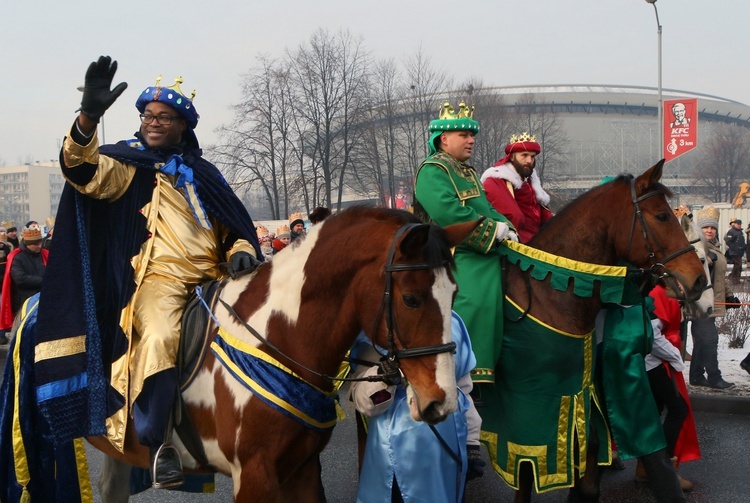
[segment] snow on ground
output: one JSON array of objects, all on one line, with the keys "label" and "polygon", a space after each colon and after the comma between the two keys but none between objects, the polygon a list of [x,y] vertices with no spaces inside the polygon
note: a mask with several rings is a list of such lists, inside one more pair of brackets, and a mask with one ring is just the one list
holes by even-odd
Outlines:
[{"label": "snow on ground", "polygon": [[[701,386],[687,386],[691,393],[709,394],[719,396],[737,396],[750,397],[750,375],[740,367],[740,362],[747,356],[750,351],[750,344],[746,344],[746,348],[734,349],[727,348],[727,336],[720,333],[718,354],[719,368],[722,372],[722,376],[726,381],[734,383],[734,387],[723,390],[716,390]],[[689,368],[690,362],[686,362],[686,366],[683,372],[686,382],[688,382]],[[687,347],[688,354],[692,351],[692,341],[688,336]],[[743,307],[743,309],[750,309],[750,307]]]}]

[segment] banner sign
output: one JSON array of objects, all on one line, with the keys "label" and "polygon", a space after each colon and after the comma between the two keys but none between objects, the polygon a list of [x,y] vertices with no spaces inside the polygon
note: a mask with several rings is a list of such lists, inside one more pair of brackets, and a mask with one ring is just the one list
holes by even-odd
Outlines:
[{"label": "banner sign", "polygon": [[670,161],[691,150],[697,146],[698,114],[698,98],[691,99],[667,100],[663,102],[664,109],[663,113],[664,147],[663,154],[666,162]]}]

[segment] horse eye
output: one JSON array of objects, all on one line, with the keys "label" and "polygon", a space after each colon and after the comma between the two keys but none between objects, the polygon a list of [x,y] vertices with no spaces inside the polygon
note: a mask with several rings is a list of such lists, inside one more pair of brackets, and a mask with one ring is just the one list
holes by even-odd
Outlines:
[{"label": "horse eye", "polygon": [[661,213],[657,215],[656,214],[656,219],[660,221],[660,222],[664,222],[668,221],[671,216],[670,214],[665,212],[666,213]]},{"label": "horse eye", "polygon": [[421,304],[418,298],[414,295],[407,294],[402,296],[402,298],[405,305],[410,308],[418,308]]}]

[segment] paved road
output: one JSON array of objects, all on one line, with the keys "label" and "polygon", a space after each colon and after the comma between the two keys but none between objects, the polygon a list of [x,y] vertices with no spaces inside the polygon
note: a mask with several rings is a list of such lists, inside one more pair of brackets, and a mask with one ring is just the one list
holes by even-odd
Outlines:
[{"label": "paved road", "polygon": [[[750,444],[750,398],[725,399],[696,395],[693,400],[703,459],[685,464],[679,469],[681,474],[696,484],[688,499],[689,503],[745,503],[750,501],[750,465],[746,454]],[[357,481],[356,437],[351,407],[346,401],[343,405],[349,417],[335,428],[332,441],[322,456],[324,484],[329,503],[349,503],[355,500]],[[605,472],[602,484],[602,501],[608,503],[649,503],[654,501],[647,487],[633,482],[635,462],[627,459],[625,472]],[[150,490],[130,498],[134,502],[185,502],[208,503],[232,501],[231,481],[223,476],[217,476],[216,494],[188,495],[178,492]],[[466,502],[481,502],[512,501],[512,493],[494,473],[487,471],[483,478],[469,484]],[[555,491],[534,497],[535,502],[550,503],[565,502],[567,491]],[[98,477],[102,455],[89,447],[90,470],[93,482]],[[4,353],[0,350],[0,364],[4,365]],[[96,493],[96,501],[100,501]]]}]

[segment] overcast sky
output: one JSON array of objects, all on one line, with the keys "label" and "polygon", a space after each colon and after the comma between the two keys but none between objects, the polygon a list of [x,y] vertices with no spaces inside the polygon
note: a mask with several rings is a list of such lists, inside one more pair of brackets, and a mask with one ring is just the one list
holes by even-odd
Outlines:
[{"label": "overcast sky", "polygon": [[[87,65],[101,54],[111,55],[120,66],[114,82],[126,81],[130,86],[105,116],[107,142],[130,137],[139,126],[134,103],[140,91],[162,74],[168,86],[175,76],[183,75],[183,91],[197,90],[195,105],[202,118],[195,132],[203,145],[216,143],[215,129],[231,120],[230,105],[240,100],[240,77],[254,66],[257,54],[277,56],[306,42],[320,27],[335,32],[343,28],[360,37],[374,58],[401,60],[421,48],[436,66],[464,77],[480,78],[487,86],[554,84],[618,84],[657,87],[657,26],[654,8],[644,0],[382,0],[365,2],[361,0],[181,0],[176,2],[108,1],[4,1],[0,14],[0,165],[57,159],[60,141],[73,121],[81,96],[75,87],[82,85]],[[713,95],[750,104],[750,3],[746,0],[660,0],[656,3],[663,28],[663,87]]]}]

